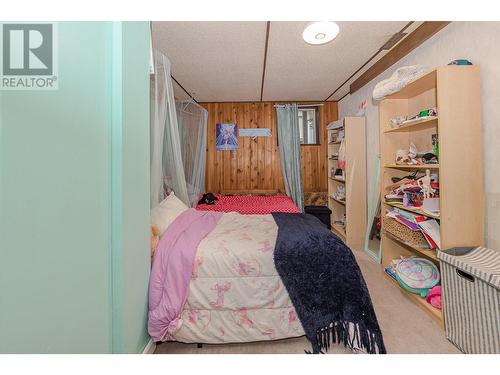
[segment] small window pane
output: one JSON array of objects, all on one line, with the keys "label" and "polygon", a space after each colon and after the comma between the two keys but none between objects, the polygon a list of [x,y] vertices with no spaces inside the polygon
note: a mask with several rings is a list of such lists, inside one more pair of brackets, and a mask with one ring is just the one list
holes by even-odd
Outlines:
[{"label": "small window pane", "polygon": [[298,118],[300,141],[301,144],[319,144],[318,140],[317,117],[317,112],[316,108],[300,108],[298,111]]},{"label": "small window pane", "polygon": [[303,116],[303,112],[299,110],[298,113],[299,134],[299,136],[301,145],[304,141],[304,135],[303,122],[304,118]]}]

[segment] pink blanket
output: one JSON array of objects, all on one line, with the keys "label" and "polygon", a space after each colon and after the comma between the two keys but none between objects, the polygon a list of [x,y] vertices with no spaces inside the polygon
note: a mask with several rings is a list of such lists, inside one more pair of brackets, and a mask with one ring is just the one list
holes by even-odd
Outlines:
[{"label": "pink blanket", "polygon": [[148,331],[154,341],[161,341],[177,330],[182,323],[180,315],[187,298],[188,289],[194,260],[199,244],[215,227],[222,216],[222,213],[214,212],[203,212],[190,209],[184,212],[170,225],[161,238],[154,256],[150,279],[149,294],[149,308]]},{"label": "pink blanket", "polygon": [[226,212],[237,212],[241,214],[269,214],[274,212],[301,213],[290,197],[286,196],[224,196],[217,194],[216,195],[218,199],[214,205],[201,204],[196,207],[196,210]]}]

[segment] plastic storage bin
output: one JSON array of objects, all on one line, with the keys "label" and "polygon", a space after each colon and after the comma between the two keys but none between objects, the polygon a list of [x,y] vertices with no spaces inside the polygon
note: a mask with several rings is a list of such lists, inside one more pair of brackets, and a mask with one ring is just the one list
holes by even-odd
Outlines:
[{"label": "plastic storage bin", "polygon": [[329,229],[330,229],[330,216],[332,212],[327,206],[305,206],[304,209],[305,213],[310,214],[316,217]]},{"label": "plastic storage bin", "polygon": [[443,290],[443,300],[446,334],[447,339],[456,345],[463,353],[472,353],[483,354],[500,353],[500,251],[479,247],[474,248],[455,248],[437,253],[441,266]]}]

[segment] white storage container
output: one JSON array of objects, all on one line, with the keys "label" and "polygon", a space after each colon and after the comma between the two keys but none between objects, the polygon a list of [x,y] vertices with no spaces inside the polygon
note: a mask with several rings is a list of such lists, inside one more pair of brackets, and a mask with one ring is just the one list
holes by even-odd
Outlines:
[{"label": "white storage container", "polygon": [[465,353],[500,353],[500,251],[478,247],[476,248],[455,248],[437,253],[441,265],[443,296],[443,302],[446,332],[446,337]]}]

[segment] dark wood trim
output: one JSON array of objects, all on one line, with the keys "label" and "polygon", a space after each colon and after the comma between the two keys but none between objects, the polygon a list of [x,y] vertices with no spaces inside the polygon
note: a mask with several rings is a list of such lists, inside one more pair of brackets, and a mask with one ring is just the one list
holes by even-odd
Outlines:
[{"label": "dark wood trim", "polygon": [[350,76],[338,87],[326,98],[325,97],[324,101],[328,101],[329,97],[330,98],[336,93],[353,77],[370,62],[380,53],[381,49],[379,49],[358,69]]},{"label": "dark wood trim", "polygon": [[188,96],[194,101],[198,104],[200,104],[184,87],[177,81],[173,75],[171,75],[171,77],[174,81]]},{"label": "dark wood trim", "polygon": [[405,38],[378,61],[365,72],[350,85],[350,93],[352,94],[404,57],[432,36],[449,24],[451,21],[426,21]]},{"label": "dark wood trim", "polygon": [[[382,46],[359,68],[332,92],[324,101],[326,101],[336,93],[360,71],[378,55],[384,48],[384,47],[387,43],[387,42]],[[402,33],[410,26],[414,23],[414,21],[410,21],[396,34],[400,34]],[[344,95],[339,101],[344,97],[346,96]]]},{"label": "dark wood trim", "polygon": [[263,95],[264,83],[265,79],[266,65],[267,59],[268,45],[269,37],[270,25],[270,21],[267,21],[266,27],[265,46],[262,76],[261,85],[260,96],[260,100],[262,103]]},{"label": "dark wood trim", "polygon": [[[243,103],[259,103],[268,104],[266,103],[273,104],[282,104],[297,103],[298,105],[317,104],[323,104],[326,102],[322,100],[301,100],[297,101],[297,100],[292,101],[288,100],[273,100],[263,101],[253,100],[249,100],[247,101],[219,101],[215,102],[211,101],[208,102],[200,101],[199,104],[208,104],[231,103],[236,103],[234,104]],[[333,101],[328,101],[331,102],[337,102],[337,100],[331,100]]]}]

